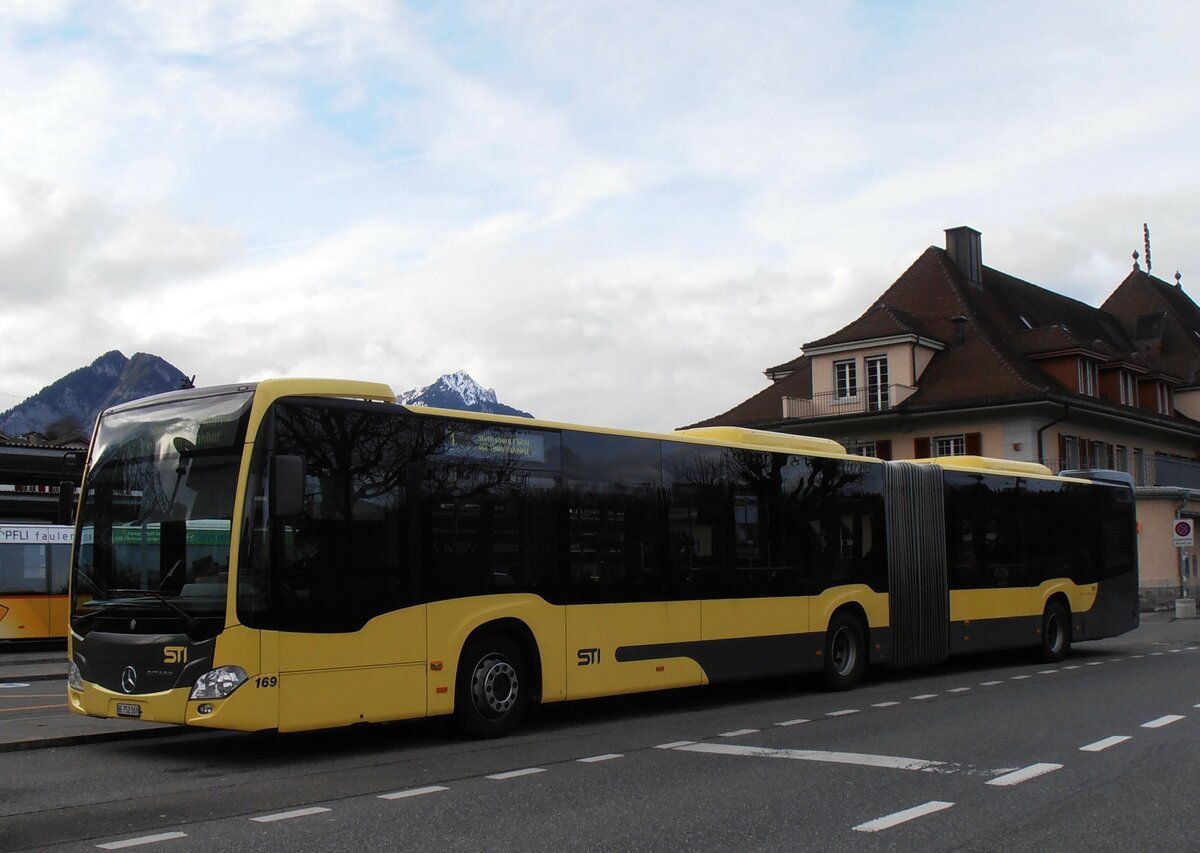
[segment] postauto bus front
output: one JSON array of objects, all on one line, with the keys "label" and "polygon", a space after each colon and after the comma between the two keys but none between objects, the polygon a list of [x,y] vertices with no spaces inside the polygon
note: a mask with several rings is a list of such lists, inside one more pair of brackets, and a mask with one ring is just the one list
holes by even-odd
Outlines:
[{"label": "postauto bus front", "polygon": [[[244,500],[255,436],[273,400],[294,394],[395,400],[389,388],[378,384],[305,380],[275,380],[254,384],[168,393],[110,409],[100,416],[89,455],[78,516],[71,580],[68,696],[71,709],[82,714],[247,730],[274,728],[278,719],[277,690],[237,690],[246,683],[259,681],[262,633],[239,624],[236,606],[237,558],[241,519],[256,517]],[[237,691],[238,702],[226,702]]]}]

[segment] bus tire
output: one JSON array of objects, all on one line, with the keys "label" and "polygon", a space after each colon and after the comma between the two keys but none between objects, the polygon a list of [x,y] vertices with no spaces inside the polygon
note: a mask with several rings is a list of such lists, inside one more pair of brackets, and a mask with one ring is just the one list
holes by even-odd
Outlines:
[{"label": "bus tire", "polygon": [[1040,655],[1043,661],[1049,663],[1058,662],[1064,659],[1070,651],[1071,635],[1070,618],[1066,609],[1059,602],[1053,601],[1046,605],[1042,620],[1041,643]]},{"label": "bus tire", "polygon": [[844,691],[853,688],[860,680],[865,670],[867,657],[864,626],[856,616],[845,611],[834,614],[826,633],[824,655],[824,673],[827,686],[831,691]]},{"label": "bus tire", "polygon": [[522,653],[515,643],[501,635],[487,635],[471,642],[464,650],[458,670],[454,714],[458,724],[465,733],[476,738],[500,737],[513,731],[522,722],[529,705],[531,684]]}]

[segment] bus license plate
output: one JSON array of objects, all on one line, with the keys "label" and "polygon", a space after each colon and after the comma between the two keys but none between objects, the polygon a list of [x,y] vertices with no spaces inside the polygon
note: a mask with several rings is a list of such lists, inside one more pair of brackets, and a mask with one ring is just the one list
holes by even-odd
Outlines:
[{"label": "bus license plate", "polygon": [[140,705],[128,703],[117,703],[116,707],[116,711],[119,716],[136,717],[141,717],[141,711]]}]

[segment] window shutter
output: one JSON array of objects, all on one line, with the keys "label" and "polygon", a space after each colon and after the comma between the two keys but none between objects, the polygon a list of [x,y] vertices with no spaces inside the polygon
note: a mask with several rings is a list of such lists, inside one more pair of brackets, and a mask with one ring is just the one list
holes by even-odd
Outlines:
[{"label": "window shutter", "polygon": [[982,435],[977,431],[972,433],[966,433],[964,437],[965,441],[965,451],[966,455],[970,455],[977,456],[982,455]]},{"label": "window shutter", "polygon": [[914,458],[929,458],[931,454],[931,441],[930,437],[916,437],[914,440]]},{"label": "window shutter", "polygon": [[1058,470],[1062,470],[1069,467],[1069,460],[1067,459],[1066,436],[1060,433],[1058,436]]},{"label": "window shutter", "polygon": [[877,440],[875,443],[875,454],[877,458],[887,461],[892,460],[892,444],[891,440]]}]

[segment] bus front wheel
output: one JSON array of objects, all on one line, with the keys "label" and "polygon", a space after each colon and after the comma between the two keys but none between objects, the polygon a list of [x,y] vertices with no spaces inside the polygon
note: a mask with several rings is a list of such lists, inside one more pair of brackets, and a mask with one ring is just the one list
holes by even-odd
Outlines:
[{"label": "bus front wheel", "polygon": [[1041,641],[1041,657],[1044,662],[1057,662],[1063,660],[1069,652],[1071,635],[1070,618],[1065,608],[1059,602],[1050,602],[1046,607],[1043,615]]},{"label": "bus front wheel", "polygon": [[526,712],[529,701],[529,682],[522,653],[513,642],[502,636],[486,636],[470,643],[464,651],[460,663],[456,688],[455,716],[460,727],[469,735],[480,738],[497,737],[507,734],[519,725]]},{"label": "bus front wheel", "polygon": [[831,690],[838,691],[848,690],[855,686],[862,677],[866,664],[866,646],[864,629],[859,619],[847,612],[838,612],[832,619],[826,633],[824,656],[824,672],[827,685]]}]

